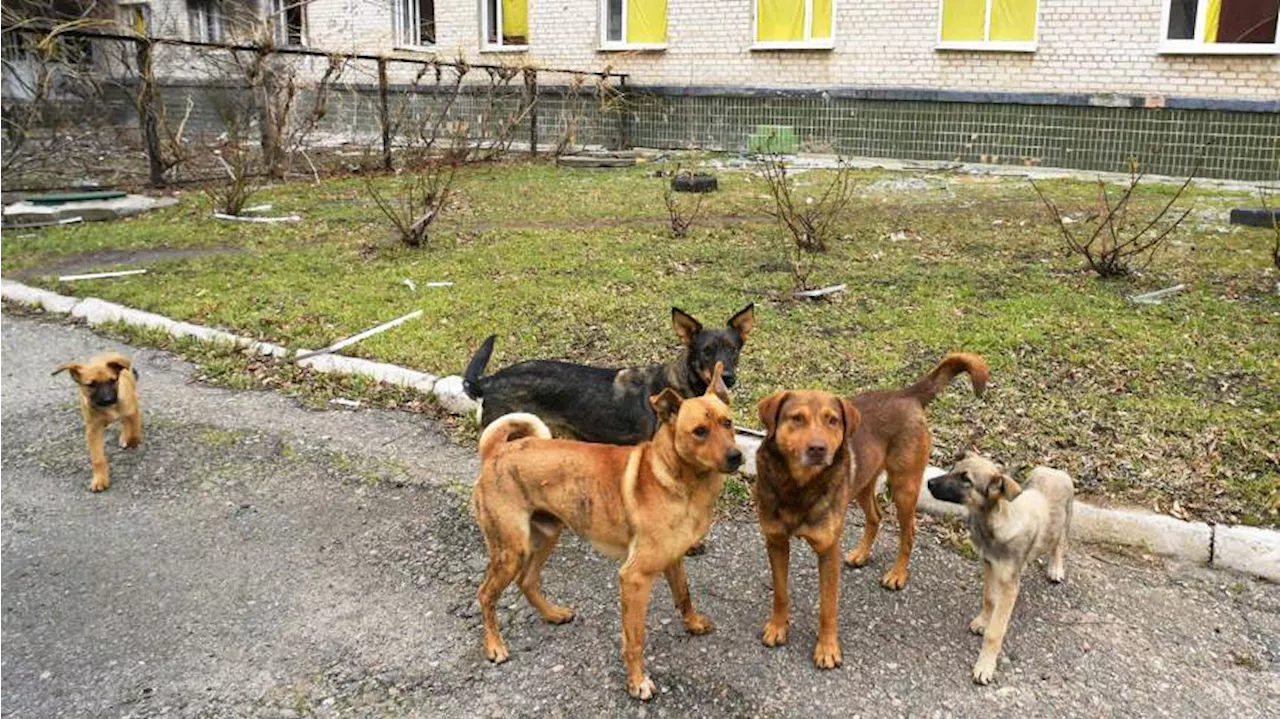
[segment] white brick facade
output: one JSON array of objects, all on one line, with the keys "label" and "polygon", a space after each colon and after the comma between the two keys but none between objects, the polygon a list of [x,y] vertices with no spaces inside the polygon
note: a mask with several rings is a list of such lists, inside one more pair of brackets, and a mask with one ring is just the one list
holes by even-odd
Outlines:
[{"label": "white brick facade", "polygon": [[[668,0],[668,48],[662,52],[599,52],[600,0],[529,0],[530,46],[526,53],[491,53],[480,51],[480,0],[436,0],[437,54],[448,59],[462,55],[475,61],[531,62],[535,65],[588,70],[606,68],[628,73],[635,85],[793,87],[836,86],[1042,93],[1090,93],[1265,100],[1280,99],[1280,56],[1167,55],[1159,53],[1163,0],[1040,0],[1038,49],[1032,53],[935,50],[941,4],[936,0],[836,0],[835,48],[827,51],[752,51],[753,0]],[[394,51],[390,0],[311,0],[307,8],[309,46],[315,49],[378,54]],[[173,25],[158,25],[156,33],[187,35],[184,0],[156,0],[156,17],[173,17]]]}]

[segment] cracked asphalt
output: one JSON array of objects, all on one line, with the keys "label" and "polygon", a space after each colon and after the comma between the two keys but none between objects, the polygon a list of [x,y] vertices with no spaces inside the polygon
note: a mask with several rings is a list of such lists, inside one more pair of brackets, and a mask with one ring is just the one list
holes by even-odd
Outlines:
[{"label": "cracked asphalt", "polygon": [[[709,637],[686,636],[665,587],[655,587],[646,653],[661,694],[644,706],[626,696],[620,657],[616,566],[568,535],[544,572],[548,597],[577,609],[577,619],[564,626],[544,626],[513,587],[504,597],[501,620],[513,657],[499,668],[484,662],[474,597],[486,557],[470,514],[468,488],[478,468],[472,447],[456,446],[429,418],[381,410],[313,411],[274,393],[221,390],[193,381],[198,369],[168,354],[120,345],[77,326],[5,314],[0,334],[2,597],[2,713],[11,717],[150,716],[763,716],[835,714],[858,716],[1280,716],[1280,586],[1095,546],[1072,547],[1066,584],[1052,587],[1037,570],[1026,579],[994,684],[977,688],[969,678],[980,640],[966,629],[980,602],[978,566],[948,546],[948,529],[925,518],[907,589],[892,594],[877,585],[897,542],[890,523],[870,569],[844,571],[840,615],[845,666],[823,673],[810,664],[817,620],[816,563],[806,546],[793,546],[793,621],[790,646],[769,650],[758,642],[771,597],[765,549],[750,513],[731,506],[713,527],[708,554],[688,561],[693,600],[718,626]],[[146,439],[136,452],[108,445],[113,481],[110,491],[92,495],[74,388],[65,376],[49,376],[56,364],[111,349],[132,353],[138,363]]]}]

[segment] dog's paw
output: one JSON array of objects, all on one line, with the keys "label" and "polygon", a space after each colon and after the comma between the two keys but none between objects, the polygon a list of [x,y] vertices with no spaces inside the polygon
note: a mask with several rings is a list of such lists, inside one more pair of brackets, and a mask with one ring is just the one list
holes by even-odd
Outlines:
[{"label": "dog's paw", "polygon": [[685,555],[690,557],[703,555],[707,552],[707,548],[705,540],[692,545],[686,552]]},{"label": "dog's paw", "polygon": [[770,619],[765,625],[762,637],[762,641],[765,646],[773,647],[787,644],[788,636],[788,623],[785,619],[781,621],[777,621]]},{"label": "dog's paw", "polygon": [[865,566],[871,561],[871,550],[863,551],[860,548],[855,548],[847,553],[844,559],[846,565],[856,568],[860,568]]},{"label": "dog's paw", "polygon": [[104,476],[96,476],[92,479],[90,487],[91,491],[96,493],[104,491],[108,489],[110,485],[110,481],[108,477]]},{"label": "dog's paw", "polygon": [[833,669],[842,665],[842,653],[838,640],[834,639],[826,640],[820,638],[815,648],[813,657],[815,665],[821,669]]},{"label": "dog's paw", "polygon": [[485,652],[486,658],[490,661],[496,664],[500,664],[506,661],[509,657],[509,652],[507,647],[503,641],[499,640],[495,642],[486,641]]},{"label": "dog's paw", "polygon": [[647,701],[651,699],[657,690],[656,684],[647,676],[643,676],[639,682],[628,680],[628,691],[631,696],[642,701]]},{"label": "dog's paw", "polygon": [[573,621],[575,617],[574,611],[568,607],[556,606],[552,605],[543,615],[543,620],[551,624],[565,624]]},{"label": "dog's paw", "polygon": [[973,667],[972,677],[975,684],[982,685],[988,685],[994,677],[996,668],[996,658],[980,657]]},{"label": "dog's paw", "polygon": [[1062,583],[1065,579],[1065,568],[1061,565],[1056,565],[1050,564],[1046,569],[1046,576],[1048,580],[1054,583]]},{"label": "dog's paw", "polygon": [[902,569],[896,566],[892,568],[882,577],[881,584],[884,588],[892,590],[900,590],[904,588],[907,583],[909,576],[909,570],[904,567]]},{"label": "dog's paw", "polygon": [[979,635],[983,635],[990,619],[983,615],[979,615],[972,620],[969,625],[969,631],[974,634]]},{"label": "dog's paw", "polygon": [[142,437],[127,437],[122,433],[119,439],[119,446],[128,449],[133,449],[139,447],[142,441]]},{"label": "dog's paw", "polygon": [[698,613],[694,613],[684,619],[684,625],[688,633],[695,635],[702,635],[710,633],[715,629],[714,623],[708,616]]}]

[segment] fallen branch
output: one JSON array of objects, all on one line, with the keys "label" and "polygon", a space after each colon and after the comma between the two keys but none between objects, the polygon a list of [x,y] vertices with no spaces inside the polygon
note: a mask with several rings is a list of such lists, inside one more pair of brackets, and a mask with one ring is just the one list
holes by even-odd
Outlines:
[{"label": "fallen branch", "polygon": [[145,274],[149,270],[143,269],[130,270],[72,275],[65,275],[58,278],[60,282],[118,277]]},{"label": "fallen branch", "polygon": [[847,284],[840,284],[812,290],[794,291],[791,296],[799,298],[813,299],[841,292],[847,291]]},{"label": "fallen branch", "polygon": [[312,351],[297,355],[293,360],[298,361],[323,354],[331,353],[393,328],[405,322],[423,316],[423,310],[417,310],[404,316],[382,324],[353,336],[339,341],[323,349]]},{"label": "fallen branch", "polygon": [[1131,298],[1134,302],[1146,304],[1160,304],[1163,297],[1174,294],[1183,290],[1187,286],[1184,284],[1180,284],[1164,289],[1132,296]]}]

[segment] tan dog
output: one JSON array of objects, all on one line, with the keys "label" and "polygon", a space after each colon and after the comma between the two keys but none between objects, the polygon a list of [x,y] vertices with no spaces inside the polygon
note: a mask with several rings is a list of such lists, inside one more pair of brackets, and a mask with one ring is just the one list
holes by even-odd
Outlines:
[{"label": "tan dog", "polygon": [[928,488],[937,499],[966,505],[971,538],[980,555],[983,573],[983,599],[981,612],[970,624],[971,632],[985,635],[978,659],[973,668],[973,682],[986,685],[994,677],[998,657],[1018,593],[1023,569],[1028,563],[1046,555],[1051,556],[1045,570],[1048,579],[1056,583],[1064,580],[1064,564],[1074,493],[1073,480],[1066,473],[1043,466],[1034,468],[1022,488],[992,461],[973,452],[967,452],[950,473],[930,479]]},{"label": "tan dog", "polygon": [[945,356],[937,366],[914,384],[900,390],[866,392],[853,397],[852,402],[862,415],[863,422],[851,441],[855,457],[855,466],[852,492],[865,514],[866,523],[859,545],[845,556],[846,563],[859,568],[869,563],[880,520],[880,511],[874,496],[877,477],[883,472],[887,473],[890,492],[896,510],[900,534],[898,553],[894,563],[881,579],[882,587],[895,590],[903,589],[909,577],[908,565],[915,537],[915,511],[931,449],[931,436],[925,409],[958,373],[964,372],[970,375],[975,395],[982,397],[989,374],[987,362],[977,354],[953,353]]},{"label": "tan dog", "polygon": [[752,496],[767,546],[773,582],[773,609],[762,636],[763,644],[771,647],[787,643],[789,616],[788,578],[791,536],[805,539],[819,558],[820,617],[818,639],[812,659],[819,668],[830,669],[843,663],[837,628],[840,569],[844,521],[851,494],[850,480],[854,462],[850,442],[860,423],[860,413],[851,402],[821,391],[779,391],[762,400],[757,408],[768,433],[757,455],[757,476]]},{"label": "tan dog", "polygon": [[109,425],[117,420],[121,421],[120,447],[135,448],[142,442],[142,419],[136,392],[136,373],[129,358],[117,353],[108,353],[93,358],[87,363],[71,363],[60,365],[52,374],[68,371],[79,387],[81,409],[86,428],[86,439],[92,467],[91,490],[95,492],[106,490],[110,485],[109,471],[104,446],[104,432]]},{"label": "tan dog", "polygon": [[665,575],[687,631],[695,635],[713,631],[712,621],[694,610],[682,561],[686,551],[707,533],[725,475],[738,469],[744,457],[736,445],[730,410],[716,392],[728,396],[722,380],[723,367],[717,362],[711,385],[704,395],[684,400],[670,387],[649,398],[660,422],[653,439],[633,447],[551,439],[548,427],[533,414],[507,414],[486,427],[478,445],[483,467],[473,493],[473,506],[488,549],[489,564],[478,594],[485,630],[485,657],[503,663],[510,655],[500,633],[494,608],[501,594],[513,579],[544,620],[556,624],[573,620],[573,611],[550,603],[540,590],[540,574],[565,525],[590,541],[602,553],[624,561],[619,571],[623,633],[622,648],[629,694],[641,700],[650,700],[657,688],[644,671],[644,640],[647,609],[653,583],[659,575]]}]

